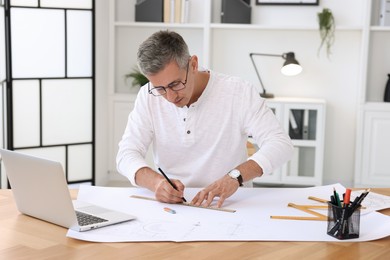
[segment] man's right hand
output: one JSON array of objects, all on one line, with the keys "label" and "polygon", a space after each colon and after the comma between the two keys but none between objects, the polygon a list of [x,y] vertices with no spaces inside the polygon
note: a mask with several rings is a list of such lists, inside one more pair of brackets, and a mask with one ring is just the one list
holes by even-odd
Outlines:
[{"label": "man's right hand", "polygon": [[166,179],[162,178],[157,182],[157,184],[155,187],[155,196],[158,201],[168,203],[182,203],[183,201],[183,194],[185,186],[179,180],[171,179],[171,180],[177,189],[177,191]]}]

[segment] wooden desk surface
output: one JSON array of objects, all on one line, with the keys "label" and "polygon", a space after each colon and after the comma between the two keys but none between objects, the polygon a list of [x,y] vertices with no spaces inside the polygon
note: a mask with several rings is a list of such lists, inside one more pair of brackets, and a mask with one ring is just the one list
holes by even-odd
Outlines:
[{"label": "wooden desk surface", "polygon": [[[347,242],[343,243],[333,242],[247,242],[243,241],[237,242],[144,242],[122,243],[97,243],[81,241],[66,237],[67,229],[21,214],[16,207],[11,190],[0,190],[0,259],[88,259],[92,258],[97,259],[191,259],[273,259],[287,258],[294,259],[300,258],[311,259],[334,259],[338,258],[345,259],[387,259],[390,255],[390,236],[380,240],[365,242]],[[372,189],[372,191],[390,196],[390,188],[384,189]],[[76,198],[77,190],[71,190],[72,197]],[[390,208],[381,212],[390,216]]]}]

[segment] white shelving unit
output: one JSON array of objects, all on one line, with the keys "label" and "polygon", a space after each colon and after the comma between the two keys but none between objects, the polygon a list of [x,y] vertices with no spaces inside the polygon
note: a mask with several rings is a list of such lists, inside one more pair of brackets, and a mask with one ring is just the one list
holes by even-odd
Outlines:
[{"label": "white shelving unit", "polygon": [[387,79],[387,74],[390,73],[390,27],[379,26],[380,0],[366,0],[366,17],[363,29],[363,47],[362,64],[366,64],[362,68],[362,74],[359,109],[357,127],[355,175],[355,186],[360,187],[371,187],[375,186],[380,187],[390,186],[390,161],[388,156],[390,145],[390,103],[383,102],[383,98]]},{"label": "white shelving unit", "polygon": [[[109,80],[111,84],[110,94],[123,93],[130,94],[136,90],[130,90],[124,79],[124,75],[130,71],[136,64],[136,51],[140,43],[154,32],[162,29],[175,30],[185,38],[190,48],[190,53],[198,55],[201,66],[220,70],[225,69],[229,70],[230,62],[225,62],[232,60],[237,56],[247,57],[245,65],[236,74],[244,76],[250,75],[256,77],[253,70],[250,64],[249,56],[250,49],[267,51],[263,44],[274,47],[276,42],[283,42],[287,39],[303,39],[303,43],[307,43],[306,34],[310,33],[311,41],[318,41],[318,26],[314,16],[310,24],[305,21],[301,21],[294,15],[293,19],[298,21],[291,23],[283,19],[283,23],[270,21],[259,24],[256,22],[262,14],[257,12],[253,5],[252,19],[255,23],[249,24],[232,24],[220,23],[221,0],[190,0],[189,23],[172,23],[134,22],[136,0],[112,0],[109,5],[110,21],[109,27],[110,31],[109,41],[110,67]],[[361,27],[353,25],[349,26],[342,25],[337,27],[337,30],[347,32],[360,31]],[[297,13],[313,16],[313,7],[304,8],[300,7],[291,9]],[[275,44],[269,44],[269,36],[276,37],[271,41]],[[220,56],[225,56],[226,60],[221,60]],[[279,16],[287,16],[278,12]],[[263,38],[264,33],[271,33],[272,35],[267,34]],[[283,51],[291,51],[284,48]],[[297,41],[298,46],[302,44]]]},{"label": "white shelving unit", "polygon": [[325,100],[319,99],[287,98],[275,98],[266,100],[268,105],[272,109],[279,120],[285,131],[289,133],[294,145],[294,153],[293,157],[286,165],[269,175],[265,175],[259,178],[254,179],[254,184],[284,184],[309,186],[322,184],[324,149],[324,138],[325,122],[326,104]]}]

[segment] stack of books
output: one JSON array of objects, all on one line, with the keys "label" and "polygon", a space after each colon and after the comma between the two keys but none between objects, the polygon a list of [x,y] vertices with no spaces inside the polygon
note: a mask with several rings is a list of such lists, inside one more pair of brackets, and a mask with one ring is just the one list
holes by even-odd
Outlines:
[{"label": "stack of books", "polygon": [[190,6],[189,0],[164,0],[164,10],[163,21],[166,23],[188,23],[189,19],[189,4]]}]

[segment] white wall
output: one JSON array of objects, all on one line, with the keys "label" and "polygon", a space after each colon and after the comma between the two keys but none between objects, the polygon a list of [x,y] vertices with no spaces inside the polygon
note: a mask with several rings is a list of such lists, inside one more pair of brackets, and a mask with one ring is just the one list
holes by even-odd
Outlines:
[{"label": "white wall", "polygon": [[107,95],[108,83],[108,36],[108,30],[109,26],[108,21],[108,1],[97,0],[95,8],[95,24],[96,28],[95,43],[95,48],[96,58],[95,65],[96,83],[95,87],[96,91],[96,103],[95,107],[96,121],[95,129],[96,137],[96,148],[95,155],[96,161],[95,165],[96,181],[96,185],[106,185],[108,178],[108,122],[108,99]]}]

